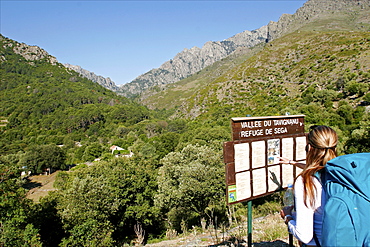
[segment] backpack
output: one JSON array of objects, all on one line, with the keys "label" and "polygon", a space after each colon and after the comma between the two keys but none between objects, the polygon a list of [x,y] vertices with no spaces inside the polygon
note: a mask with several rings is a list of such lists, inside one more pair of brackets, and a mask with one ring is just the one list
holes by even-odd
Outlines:
[{"label": "backpack", "polygon": [[326,166],[321,178],[324,191],[326,192],[327,201],[324,209],[322,231],[322,246],[343,246],[347,247],[356,246],[370,246],[370,153],[357,153],[355,154],[350,154],[337,157],[329,161]]}]

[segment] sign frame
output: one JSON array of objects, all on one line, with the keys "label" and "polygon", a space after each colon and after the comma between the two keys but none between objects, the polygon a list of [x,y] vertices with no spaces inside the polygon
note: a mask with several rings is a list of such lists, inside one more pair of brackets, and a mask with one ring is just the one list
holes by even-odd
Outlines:
[{"label": "sign frame", "polygon": [[304,115],[287,115],[283,116],[249,117],[231,118],[232,134],[233,141],[223,143],[223,152],[226,176],[225,177],[226,183],[227,203],[232,204],[251,200],[271,194],[286,188],[288,183],[292,183],[301,170],[296,166],[284,164],[280,164],[277,157],[284,157],[304,163],[305,159],[305,148],[307,140],[307,134],[304,133]]}]

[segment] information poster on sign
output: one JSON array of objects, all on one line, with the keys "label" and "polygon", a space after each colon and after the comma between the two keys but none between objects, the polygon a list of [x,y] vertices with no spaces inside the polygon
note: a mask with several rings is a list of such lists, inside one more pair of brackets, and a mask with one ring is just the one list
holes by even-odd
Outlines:
[{"label": "information poster on sign", "polygon": [[266,192],[266,170],[263,168],[259,169],[257,169],[253,171],[253,195],[258,195],[262,194]]},{"label": "information poster on sign", "polygon": [[255,141],[257,142],[252,142],[252,168],[256,168],[265,166],[265,142],[263,141]]},{"label": "information poster on sign", "polygon": [[244,200],[250,198],[252,194],[251,193],[250,173],[249,171],[247,172],[242,173],[238,173],[234,176],[236,176],[236,192],[237,200]]},{"label": "information poster on sign", "polygon": [[296,155],[297,158],[295,159],[300,160],[305,159],[306,155],[305,146],[306,148],[306,137],[297,137],[296,142],[297,142]]},{"label": "information poster on sign", "polygon": [[293,116],[283,116],[232,118],[232,133],[233,141],[224,144],[224,161],[226,165],[226,178],[228,197],[228,203],[235,203],[249,200],[270,194],[285,188],[288,184],[293,182],[296,175],[302,171],[293,165],[279,164],[279,157],[285,157],[289,159],[304,162],[305,158],[306,135],[304,132],[304,115],[295,115]]},{"label": "information poster on sign", "polygon": [[249,168],[249,143],[244,143],[240,144],[236,144],[234,145],[235,161],[235,172],[239,172],[244,170],[248,170]]},{"label": "information poster on sign", "polygon": [[294,154],[294,148],[293,150],[294,144],[294,138],[290,137],[292,138],[283,138],[282,141],[282,154],[281,156],[286,158],[290,160],[293,160]]}]

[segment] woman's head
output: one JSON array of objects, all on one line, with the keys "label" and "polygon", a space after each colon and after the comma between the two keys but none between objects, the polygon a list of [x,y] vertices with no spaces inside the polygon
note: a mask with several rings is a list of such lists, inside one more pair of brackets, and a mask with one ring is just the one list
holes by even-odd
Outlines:
[{"label": "woman's head", "polygon": [[322,125],[320,126],[312,126],[310,131],[308,135],[307,154],[307,158],[306,160],[308,167],[313,166],[319,170],[323,168],[327,162],[337,156],[336,149],[337,144],[338,140],[337,133],[331,128],[327,126]]},{"label": "woman's head", "polygon": [[306,166],[301,175],[303,180],[304,186],[304,192],[305,201],[306,206],[308,201],[311,206],[315,205],[314,204],[314,194],[316,193],[316,189],[312,178],[315,174],[317,172],[323,169],[328,161],[336,157],[337,156],[336,149],[337,144],[338,140],[337,134],[334,130],[327,126],[312,126],[310,131],[308,135],[308,143],[306,147],[307,154],[306,161]]}]

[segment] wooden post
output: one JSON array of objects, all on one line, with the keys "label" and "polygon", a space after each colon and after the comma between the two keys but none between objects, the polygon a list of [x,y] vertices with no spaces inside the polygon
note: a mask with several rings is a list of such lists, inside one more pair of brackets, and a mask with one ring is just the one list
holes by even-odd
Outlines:
[{"label": "wooden post", "polygon": [[248,201],[248,247],[251,247],[252,245],[252,219],[253,221],[252,216],[252,201],[250,201],[252,200]]},{"label": "wooden post", "polygon": [[293,236],[290,232],[289,234],[289,247],[294,247],[293,242]]}]

